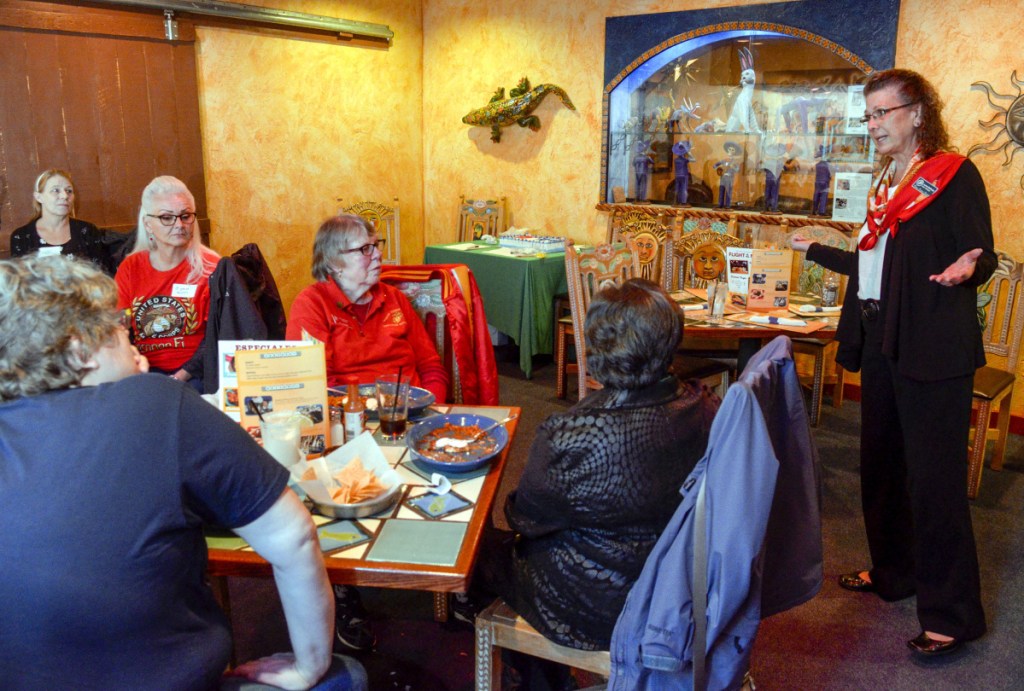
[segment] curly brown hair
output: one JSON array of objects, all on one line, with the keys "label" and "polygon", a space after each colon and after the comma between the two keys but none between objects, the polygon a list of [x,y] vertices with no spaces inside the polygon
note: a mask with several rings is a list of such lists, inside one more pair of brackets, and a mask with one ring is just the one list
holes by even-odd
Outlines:
[{"label": "curly brown hair", "polygon": [[924,156],[928,157],[940,151],[950,150],[949,137],[941,114],[943,103],[933,85],[919,73],[905,69],[891,69],[871,74],[865,83],[864,94],[866,96],[888,87],[895,88],[903,98],[905,103],[917,103],[921,105],[921,125],[916,129],[917,141]]},{"label": "curly brown hair", "polygon": [[117,290],[114,281],[88,262],[65,256],[40,257],[37,253],[0,262],[0,400],[6,401],[79,385],[91,368],[87,363],[117,333],[121,320],[116,310]]}]

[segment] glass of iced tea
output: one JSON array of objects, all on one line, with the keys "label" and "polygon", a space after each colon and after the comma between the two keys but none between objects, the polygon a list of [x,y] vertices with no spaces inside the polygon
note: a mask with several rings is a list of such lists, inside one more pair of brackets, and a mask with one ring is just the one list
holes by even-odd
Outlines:
[{"label": "glass of iced tea", "polygon": [[406,430],[410,389],[410,377],[402,377],[400,382],[397,375],[384,375],[377,378],[376,382],[378,405],[378,412],[381,434],[384,439],[392,441],[402,438]]}]

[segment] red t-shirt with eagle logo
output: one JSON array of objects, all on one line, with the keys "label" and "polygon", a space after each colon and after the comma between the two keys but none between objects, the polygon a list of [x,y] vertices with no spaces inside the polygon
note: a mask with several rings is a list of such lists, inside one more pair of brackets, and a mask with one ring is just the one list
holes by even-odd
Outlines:
[{"label": "red t-shirt with eagle logo", "polygon": [[168,372],[176,372],[192,357],[204,337],[209,309],[209,276],[205,273],[195,284],[187,284],[186,280],[191,268],[188,261],[184,260],[171,271],[157,271],[150,263],[148,252],[137,252],[128,256],[119,267],[115,278],[118,288],[118,309],[131,309],[131,330],[136,347],[149,361],[151,367]]}]

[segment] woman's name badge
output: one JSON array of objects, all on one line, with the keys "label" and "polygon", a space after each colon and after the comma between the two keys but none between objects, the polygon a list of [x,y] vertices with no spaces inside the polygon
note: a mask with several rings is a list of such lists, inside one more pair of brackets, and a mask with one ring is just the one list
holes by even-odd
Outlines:
[{"label": "woman's name badge", "polygon": [[60,255],[62,250],[62,246],[43,246],[38,249],[38,255],[42,257]]},{"label": "woman's name badge", "polygon": [[172,288],[172,297],[190,299],[194,298],[196,294],[198,286],[189,284],[179,284],[175,283]]}]

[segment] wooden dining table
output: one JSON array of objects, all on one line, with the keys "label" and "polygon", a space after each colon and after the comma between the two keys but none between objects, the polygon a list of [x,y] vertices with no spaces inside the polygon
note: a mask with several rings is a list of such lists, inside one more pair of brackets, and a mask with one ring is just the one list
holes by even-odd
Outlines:
[{"label": "wooden dining table", "polygon": [[[505,424],[510,439],[503,450],[487,465],[477,471],[444,474],[451,480],[454,512],[435,519],[410,505],[411,501],[426,494],[431,472],[413,459],[403,442],[390,443],[382,439],[376,422],[368,423],[390,464],[399,474],[405,484],[398,502],[392,507],[367,518],[339,519],[313,514],[329,579],[332,583],[427,591],[437,594],[466,591],[517,429],[518,418]],[[272,567],[233,532],[207,532],[208,574],[216,579],[227,576],[272,577]],[[521,410],[516,407],[453,406],[431,406],[427,415],[471,413],[499,420]],[[442,621],[447,615],[446,598],[435,595],[435,616]]]},{"label": "wooden dining table", "polygon": [[[685,311],[684,335],[703,339],[718,340],[736,340],[738,344],[737,373],[741,373],[750,359],[762,346],[764,341],[783,334],[793,338],[804,338],[830,340],[835,337],[839,317],[838,313],[827,315],[812,312],[800,315],[783,310],[770,314],[819,323],[822,327],[808,333],[781,325],[757,325],[731,318],[755,313],[739,311],[726,312],[725,318],[715,324],[709,320],[706,311]],[[820,305],[820,299],[812,294],[791,293],[790,304],[796,307],[803,305]],[[671,294],[674,299],[684,307],[701,303],[701,298],[687,290]]]}]

